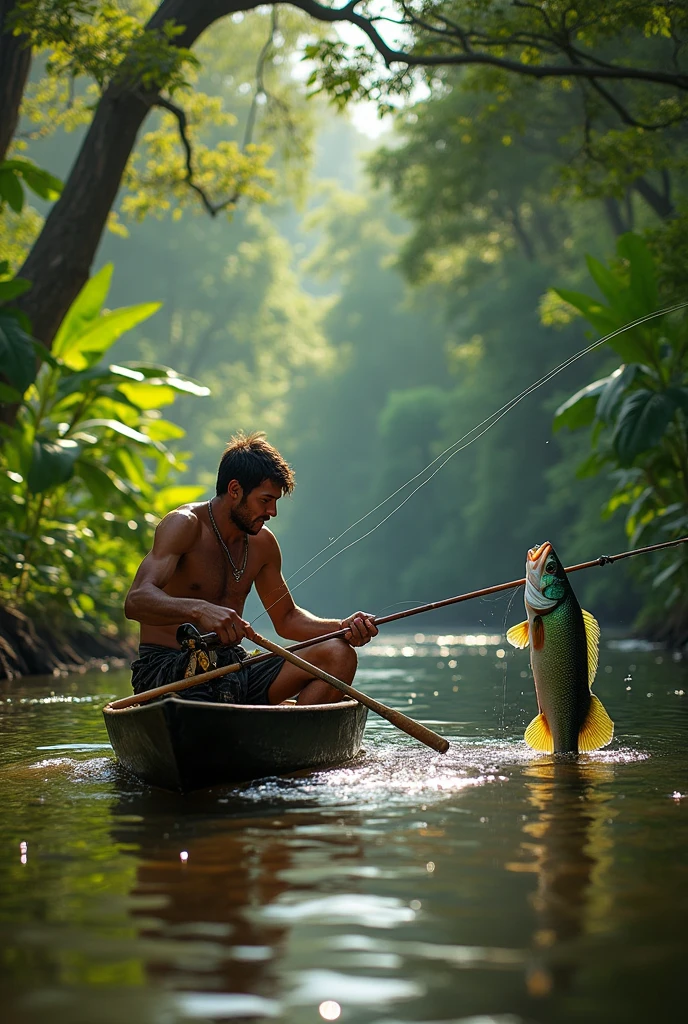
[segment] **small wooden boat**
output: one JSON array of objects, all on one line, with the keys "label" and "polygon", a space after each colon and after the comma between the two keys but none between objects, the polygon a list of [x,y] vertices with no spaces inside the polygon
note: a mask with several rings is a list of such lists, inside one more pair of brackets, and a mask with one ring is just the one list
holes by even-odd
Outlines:
[{"label": "small wooden boat", "polygon": [[239,782],[341,763],[354,757],[360,750],[368,709],[354,700],[318,705],[279,704],[274,706],[238,705],[185,700],[172,696],[119,710],[106,705],[103,711],[108,734],[116,755],[125,768],[147,783],[167,789],[186,791],[223,783]]}]

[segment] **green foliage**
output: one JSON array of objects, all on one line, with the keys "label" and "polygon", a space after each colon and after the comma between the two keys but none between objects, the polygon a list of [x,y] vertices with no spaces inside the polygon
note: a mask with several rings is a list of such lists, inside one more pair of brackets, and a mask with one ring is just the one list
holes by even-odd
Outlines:
[{"label": "green foliage", "polygon": [[[633,545],[671,539],[688,534],[688,318],[683,312],[656,317],[610,339],[608,343],[625,362],[607,377],[585,387],[560,406],[555,415],[555,427],[592,427],[592,456],[582,466],[583,474],[611,473],[614,486],[605,506],[608,517],[622,507],[626,512],[626,531]],[[658,295],[656,266],[649,249],[641,236],[627,235],[620,237],[617,248],[618,259],[610,267],[588,260],[593,278],[606,299],[606,304],[590,296],[557,289],[557,294],[589,320],[597,330],[614,330],[644,315],[657,312]],[[645,616],[674,640],[684,640],[688,604],[685,597],[688,578],[688,558],[681,547],[662,557],[654,583],[660,589],[657,598],[649,603]]]},{"label": "green foliage", "polygon": [[174,41],[184,29],[168,20],[157,30],[147,29],[142,23],[142,16],[155,6],[150,3],[136,3],[132,14],[131,5],[110,0],[103,2],[87,0],[24,0],[19,3],[12,19],[12,26],[15,34],[23,34],[35,49],[49,51],[46,69],[50,76],[92,77],[102,91],[114,78],[120,84],[138,83],[145,89],[166,89],[172,92],[186,84],[185,70],[196,65],[196,58],[189,50],[176,45]]},{"label": "green foliage", "polygon": [[[36,344],[6,306],[1,317],[15,327],[0,334],[6,357],[2,365],[13,392],[3,397],[19,406],[13,426],[2,425],[3,448],[0,457],[0,505],[3,521],[0,560],[0,585],[3,601],[26,608],[36,619],[67,628],[70,618],[86,619],[93,626],[109,627],[121,621],[121,598],[137,560],[145,552],[152,525],[176,503],[196,497],[198,488],[177,488],[173,477],[186,468],[183,459],[163,442],[184,435],[178,427],[161,418],[160,407],[173,401],[178,392],[207,396],[208,389],[162,365],[101,363],[101,359],[122,334],[151,316],[161,304],[151,303],[103,312],[113,270],[108,264],[85,285],[61,324],[52,354]],[[0,299],[16,293],[19,281],[0,282]]]},{"label": "green foliage", "polygon": [[[179,120],[170,110],[153,110],[125,171],[118,213],[136,222],[149,216],[180,218],[185,210],[208,216],[199,188],[210,203],[232,217],[241,199],[261,204],[281,193],[303,191],[309,161],[314,105],[306,106],[302,89],[296,88],[289,72],[291,55],[309,20],[297,10],[280,12],[279,23],[270,11],[237,13],[232,21],[220,22],[197,45],[197,56],[175,45],[181,27],[167,23],[160,32],[145,29],[145,20],[156,8],[153,2],[99,4],[69,0],[48,0],[44,3],[22,5],[15,26],[29,36],[36,52],[45,56],[45,73],[28,85],[22,104],[22,131],[13,143],[15,152],[35,151],[43,140],[41,162],[50,162],[43,155],[56,129],[71,132],[89,124],[102,93],[113,81],[120,87],[135,82],[145,90],[158,90],[183,113],[194,187],[188,184],[188,155],[181,139]],[[40,221],[24,207],[22,256],[40,228]],[[127,228],[113,211],[107,226],[125,237]],[[17,183],[14,178],[8,187],[18,203]],[[0,226],[0,244],[8,245],[10,240]],[[282,175],[277,179],[274,165],[281,165]],[[3,179],[0,168],[0,200]],[[12,254],[13,266],[20,260]]]},{"label": "green foliage", "polygon": [[24,184],[42,199],[53,201],[58,197],[62,189],[62,182],[52,174],[38,167],[27,158],[15,158],[0,162],[0,214],[5,203],[16,213],[21,213],[25,202]]}]

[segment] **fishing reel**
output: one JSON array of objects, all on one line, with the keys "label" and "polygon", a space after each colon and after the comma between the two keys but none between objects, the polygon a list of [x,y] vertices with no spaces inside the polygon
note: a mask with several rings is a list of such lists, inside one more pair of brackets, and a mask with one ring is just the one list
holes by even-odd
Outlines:
[{"label": "fishing reel", "polygon": [[193,623],[184,623],[177,628],[176,639],[182,650],[189,652],[189,659],[184,678],[188,678],[200,671],[204,672],[217,664],[216,648],[222,645],[217,634],[213,632],[202,635]]}]

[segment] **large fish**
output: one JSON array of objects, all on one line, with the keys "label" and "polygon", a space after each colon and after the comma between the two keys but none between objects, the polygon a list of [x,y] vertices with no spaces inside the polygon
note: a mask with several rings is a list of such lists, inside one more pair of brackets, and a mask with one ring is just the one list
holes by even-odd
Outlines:
[{"label": "large fish", "polygon": [[589,751],[605,746],[613,737],[613,723],[600,701],[591,691],[598,663],[600,629],[595,618],[580,607],[561,562],[548,541],[529,550],[526,565],[525,607],[529,618],[508,630],[506,639],[517,648],[531,647],[531,661],[539,709],[539,713],[525,731],[525,740],[532,749],[552,753],[565,753]]}]

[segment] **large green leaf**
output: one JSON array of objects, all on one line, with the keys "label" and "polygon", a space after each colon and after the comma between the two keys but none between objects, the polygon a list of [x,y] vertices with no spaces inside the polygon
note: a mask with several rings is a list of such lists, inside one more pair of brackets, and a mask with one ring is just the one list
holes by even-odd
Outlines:
[{"label": "large green leaf", "polygon": [[27,291],[31,288],[31,282],[26,279],[14,277],[10,280],[4,281],[0,281],[0,304],[5,304]]},{"label": "large green leaf", "polygon": [[140,409],[145,410],[157,409],[174,402],[177,395],[176,389],[169,385],[166,381],[147,380],[143,382],[121,384],[118,390],[125,395],[127,399]]},{"label": "large green leaf", "polygon": [[23,393],[36,378],[38,364],[36,359],[35,342],[22,326],[17,317],[7,310],[0,310],[0,366],[8,381]]},{"label": "large green leaf", "polygon": [[107,511],[114,500],[116,508],[123,505],[136,513],[141,511],[135,500],[132,490],[127,483],[111,470],[87,459],[81,458],[76,466],[78,475],[95,502],[103,511]]},{"label": "large green leaf", "polygon": [[586,255],[586,262],[589,272],[601,292],[607,300],[611,308],[624,305],[625,291],[624,285],[610,269],[592,256]]},{"label": "large green leaf", "polygon": [[630,270],[630,290],[639,316],[655,312],[659,308],[655,265],[654,260],[644,240],[640,235],[630,232],[619,237],[617,244],[617,253],[629,262]]},{"label": "large green leaf", "polygon": [[118,445],[110,457],[109,462],[110,466],[121,478],[125,479],[132,489],[139,493],[145,488],[147,479],[145,466],[138,453],[134,452],[131,446]]},{"label": "large green leaf", "polygon": [[5,201],[15,213],[21,213],[24,203],[24,193],[16,171],[5,164],[0,164],[0,210]]},{"label": "large green leaf", "polygon": [[0,380],[0,403],[11,403],[13,404],[21,402],[22,398],[22,393],[16,389],[11,387]]},{"label": "large green leaf", "polygon": [[70,307],[57,332],[53,343],[52,350],[54,355],[61,357],[65,347],[70,345],[72,339],[79,336],[99,315],[109,290],[113,269],[113,264],[107,264],[83,286],[79,294]]},{"label": "large green leaf", "polygon": [[598,400],[612,378],[606,377],[592,383],[578,391],[560,406],[555,413],[553,427],[555,431],[565,427],[574,430],[591,424],[595,417]]},{"label": "large green leaf", "polygon": [[122,373],[126,372],[130,374],[131,379],[156,385],[168,385],[178,390],[199,396],[204,397],[211,393],[209,388],[165,365],[159,364],[127,362],[121,366],[114,364],[109,369]]},{"label": "large green leaf", "polygon": [[623,325],[623,319],[618,317],[610,308],[605,306],[598,300],[586,294],[566,289],[554,289],[557,295],[584,315],[587,320],[603,335],[607,334]]},{"label": "large green leaf", "polygon": [[91,364],[107,350],[124,333],[148,318],[160,308],[161,303],[145,303],[122,308],[101,315],[91,322],[79,333],[74,333],[62,343],[60,355],[67,366],[79,370]]},{"label": "large green leaf", "polygon": [[20,175],[30,189],[43,199],[52,201],[58,198],[62,191],[63,187],[62,181],[47,171],[39,167],[31,161],[25,158],[12,158],[1,165],[0,169],[7,168],[14,171]]},{"label": "large green leaf", "polygon": [[145,433],[154,440],[164,442],[173,439],[178,439],[184,437],[186,432],[182,427],[168,420],[162,419],[147,419],[142,424],[142,428]]},{"label": "large green leaf", "polygon": [[74,441],[66,439],[55,440],[50,438],[37,436],[33,444],[31,464],[27,477],[27,485],[30,493],[42,493],[65,483],[73,476],[75,463],[80,453],[79,445]]},{"label": "large green leaf", "polygon": [[633,363],[616,370],[610,377],[606,386],[600,395],[597,405],[596,412],[597,418],[606,423],[611,423],[625,393],[632,384],[640,368],[637,364]]},{"label": "large green leaf", "polygon": [[638,455],[656,446],[662,438],[676,410],[676,406],[670,395],[665,392],[656,392],[645,389],[640,389],[627,395],[621,407],[612,439],[612,442],[621,466],[625,467],[630,466]]},{"label": "large green leaf", "polygon": [[159,443],[155,442],[148,436],[117,420],[96,418],[83,421],[79,424],[81,429],[90,429],[98,427],[103,427],[111,430],[139,443],[154,446],[160,448]]},{"label": "large green leaf", "polygon": [[674,386],[666,389],[666,393],[675,404],[679,408],[688,416],[688,388]]}]

